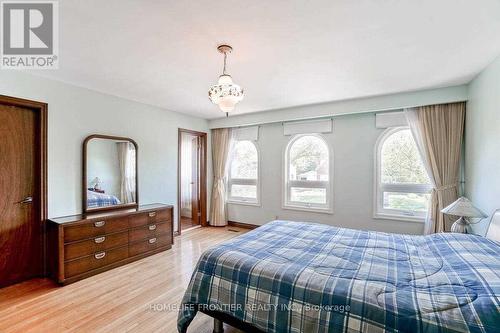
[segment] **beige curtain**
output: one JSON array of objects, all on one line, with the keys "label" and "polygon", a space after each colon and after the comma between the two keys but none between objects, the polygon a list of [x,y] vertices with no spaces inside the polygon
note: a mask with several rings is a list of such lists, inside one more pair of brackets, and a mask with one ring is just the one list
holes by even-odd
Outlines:
[{"label": "beige curtain", "polygon": [[135,156],[135,147],[132,143],[128,142],[117,142],[118,156],[120,172],[120,197],[121,203],[135,203],[136,191],[135,187],[136,183]]},{"label": "beige curtain", "polygon": [[212,152],[213,176],[213,185],[211,198],[210,221],[210,225],[215,226],[223,226],[227,225],[226,204],[225,178],[227,161],[230,149],[231,141],[231,129],[227,128],[219,129],[212,130]]},{"label": "beige curtain", "polygon": [[457,103],[435,105],[406,109],[405,113],[412,133],[433,187],[431,192],[430,205],[426,220],[424,232],[426,234],[449,231],[453,220],[440,211],[458,198],[458,189],[460,166],[460,160],[466,107],[465,102]]}]

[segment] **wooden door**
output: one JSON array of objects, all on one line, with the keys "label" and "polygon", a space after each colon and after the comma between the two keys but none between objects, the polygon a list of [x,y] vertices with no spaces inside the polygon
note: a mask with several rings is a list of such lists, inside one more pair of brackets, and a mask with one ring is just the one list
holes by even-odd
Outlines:
[{"label": "wooden door", "polygon": [[43,273],[43,238],[42,222],[40,218],[41,197],[39,159],[40,130],[39,126],[41,119],[40,113],[32,109],[9,105],[0,104],[0,287],[37,276]]},{"label": "wooden door", "polygon": [[191,139],[193,144],[191,145],[192,149],[192,157],[191,161],[192,165],[191,169],[192,169],[191,189],[192,189],[191,193],[192,221],[193,224],[200,224],[199,198],[199,143],[198,145],[199,137],[195,137]]}]

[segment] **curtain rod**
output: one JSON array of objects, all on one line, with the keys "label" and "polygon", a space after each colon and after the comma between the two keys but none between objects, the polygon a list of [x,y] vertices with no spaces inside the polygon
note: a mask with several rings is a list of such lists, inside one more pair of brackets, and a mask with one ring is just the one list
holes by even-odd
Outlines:
[{"label": "curtain rod", "polygon": [[[299,118],[287,120],[282,120],[266,121],[250,123],[242,125],[214,127],[209,129],[226,128],[235,128],[255,126],[268,125],[266,124],[287,123],[305,121],[319,120],[331,118],[332,120],[335,118],[344,116],[364,114],[373,113],[373,114],[382,113],[402,112],[404,109],[415,108],[425,106],[439,105],[444,104],[465,103],[468,101],[465,99],[458,99],[454,101],[439,103],[434,103],[421,105],[409,106],[400,108],[390,109],[370,110],[354,112],[342,113],[335,114],[331,115],[326,115],[320,116]],[[271,110],[266,112],[272,112]]]},{"label": "curtain rod", "polygon": [[227,128],[240,128],[256,126],[260,126],[264,125],[282,123],[280,124],[289,123],[300,122],[329,119],[334,120],[334,118],[345,116],[371,113],[390,112],[400,112],[404,109],[390,109],[392,110],[368,111],[364,111],[353,113],[344,113],[340,114],[323,116],[311,117],[302,118],[287,120],[282,120],[270,121],[258,122],[241,125],[230,126],[214,127],[210,129]]}]

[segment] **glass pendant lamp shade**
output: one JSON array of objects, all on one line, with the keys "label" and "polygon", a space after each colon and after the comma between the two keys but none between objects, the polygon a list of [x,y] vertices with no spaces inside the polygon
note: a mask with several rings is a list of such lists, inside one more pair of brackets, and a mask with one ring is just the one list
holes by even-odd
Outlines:
[{"label": "glass pendant lamp shade", "polygon": [[238,85],[233,82],[232,77],[228,74],[226,74],[226,65],[227,53],[231,52],[232,48],[227,45],[222,45],[218,47],[219,52],[224,53],[224,61],[223,74],[219,76],[218,83],[210,88],[208,92],[209,98],[213,103],[218,105],[221,111],[228,113],[234,109],[235,105],[243,99],[244,95],[243,89]]},{"label": "glass pendant lamp shade", "polygon": [[233,110],[236,104],[242,100],[244,95],[243,90],[239,85],[233,83],[231,76],[226,74],[220,76],[217,84],[211,87],[208,93],[210,99],[213,103],[218,105],[221,110],[225,112],[229,112]]}]

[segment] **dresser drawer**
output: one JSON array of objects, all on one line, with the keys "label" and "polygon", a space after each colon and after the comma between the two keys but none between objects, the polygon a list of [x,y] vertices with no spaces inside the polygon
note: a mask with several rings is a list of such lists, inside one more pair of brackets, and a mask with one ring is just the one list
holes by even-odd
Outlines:
[{"label": "dresser drawer", "polygon": [[108,234],[103,236],[99,236],[94,238],[75,242],[64,245],[64,256],[65,260],[69,260],[88,255],[98,252],[106,250],[128,244],[128,231],[123,231],[118,233]]},{"label": "dresser drawer", "polygon": [[171,234],[166,234],[164,235],[158,236],[134,243],[129,245],[129,254],[131,257],[140,254],[154,250],[159,247],[171,245]]},{"label": "dresser drawer", "polygon": [[160,223],[158,224],[152,224],[132,229],[129,232],[129,242],[133,242],[141,240],[148,239],[162,234],[171,233],[171,227],[170,223]]},{"label": "dresser drawer", "polygon": [[65,262],[64,265],[64,269],[66,278],[84,273],[110,264],[118,261],[126,259],[128,256],[128,246],[121,246],[123,247],[116,248],[106,251],[102,251],[88,256],[73,260]]},{"label": "dresser drawer", "polygon": [[68,226],[64,228],[64,242],[67,243],[73,241],[81,240],[105,235],[106,234],[112,233],[128,229],[128,217],[117,217],[119,218],[107,219],[97,219],[81,224],[72,226]]},{"label": "dresser drawer", "polygon": [[48,274],[62,284],[68,284],[125,264],[129,263],[170,248],[173,242],[172,228],[173,210],[172,206],[160,204],[151,204],[128,209],[97,213],[80,214],[55,218],[48,220],[48,254],[53,259],[48,265]]},{"label": "dresser drawer", "polygon": [[143,213],[135,214],[130,216],[129,219],[130,223],[130,227],[136,227],[151,224],[166,222],[171,220],[171,209],[162,209]]}]

